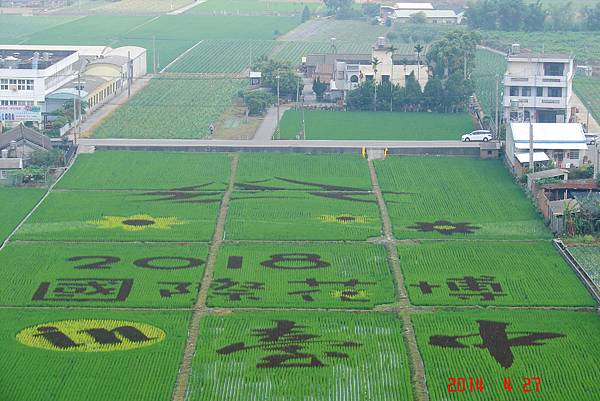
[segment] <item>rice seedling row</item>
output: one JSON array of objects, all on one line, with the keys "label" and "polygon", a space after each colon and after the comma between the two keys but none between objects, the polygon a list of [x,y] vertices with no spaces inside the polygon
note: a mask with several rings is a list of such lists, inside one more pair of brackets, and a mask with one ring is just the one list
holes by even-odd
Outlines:
[{"label": "rice seedling row", "polygon": [[579,263],[585,270],[597,287],[600,288],[600,246],[580,245],[575,246],[569,246],[569,250],[575,257]]},{"label": "rice seedling row", "polygon": [[[600,352],[600,343],[596,340],[600,334],[600,321],[596,313],[540,310],[480,311],[418,313],[411,315],[419,348],[425,364],[430,400],[462,399],[490,401],[545,399],[572,401],[596,399],[600,397],[600,389],[597,385],[600,369],[597,362]],[[462,384],[450,379],[464,378]],[[477,379],[481,384],[481,390],[474,384]],[[468,381],[473,378],[473,385]]]},{"label": "rice seedling row", "polygon": [[116,308],[135,307],[172,308],[190,308],[195,303],[208,252],[208,245],[188,244],[159,245],[151,244],[68,244],[12,243],[0,253],[0,263],[3,267],[0,273],[0,304],[14,306],[55,306]]},{"label": "rice seedling row", "polygon": [[594,306],[595,302],[570,268],[549,242],[531,243],[507,242],[502,243],[467,241],[437,241],[398,245],[398,252],[403,274],[412,304],[418,305],[543,306]]},{"label": "rice seedling row", "polygon": [[295,307],[306,308],[369,309],[379,304],[390,303],[395,301],[393,282],[388,265],[385,249],[381,245],[361,244],[332,244],[310,245],[278,244],[260,243],[262,244],[226,244],[221,246],[212,283],[207,302],[209,306],[220,307],[263,307],[278,308]]},{"label": "rice seedling row", "polygon": [[46,191],[45,189],[31,188],[20,188],[0,187],[0,243],[2,243],[5,239],[16,227],[42,197]]},{"label": "rice seedling row", "polygon": [[298,399],[342,401],[355,401],[367,399],[386,401],[404,400],[409,401],[413,399],[410,384],[408,360],[402,337],[402,327],[399,319],[390,314],[304,313],[292,312],[264,313],[234,312],[226,315],[208,315],[201,320],[200,331],[204,335],[199,339],[192,366],[189,385],[187,391],[187,399],[198,401],[204,400],[225,399],[232,401]]},{"label": "rice seedling row", "polygon": [[170,399],[183,352],[190,312],[136,312],[89,310],[82,311],[62,310],[0,309],[0,349],[4,350],[0,364],[0,398],[4,400],[23,401],[48,399],[57,400],[87,400],[92,401]]}]

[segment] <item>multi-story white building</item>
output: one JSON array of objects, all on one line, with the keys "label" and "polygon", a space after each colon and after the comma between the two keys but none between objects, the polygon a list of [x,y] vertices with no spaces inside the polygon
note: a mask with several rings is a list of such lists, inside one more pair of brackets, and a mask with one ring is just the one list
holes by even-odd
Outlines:
[{"label": "multi-story white building", "polygon": [[526,121],[541,123],[565,123],[571,121],[571,110],[570,105],[573,92],[572,85],[574,73],[574,65],[573,58],[567,55],[522,53],[518,45],[513,45],[510,53],[507,57],[508,65],[504,80],[504,96],[503,103],[505,120],[513,122]]}]

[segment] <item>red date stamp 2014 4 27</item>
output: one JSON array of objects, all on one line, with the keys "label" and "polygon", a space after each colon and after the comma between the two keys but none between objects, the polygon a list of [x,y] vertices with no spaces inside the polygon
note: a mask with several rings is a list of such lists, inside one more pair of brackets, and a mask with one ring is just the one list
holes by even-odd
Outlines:
[{"label": "red date stamp 2014 4 27", "polygon": [[[483,393],[485,388],[483,378],[463,377],[449,377],[447,388],[449,393],[479,392]],[[521,391],[525,393],[534,392],[540,392],[541,388],[541,378],[537,377],[523,377],[521,380]],[[505,377],[503,380],[503,390],[509,392],[513,391],[513,383],[510,377]],[[516,382],[514,387],[518,388],[518,384]]]}]

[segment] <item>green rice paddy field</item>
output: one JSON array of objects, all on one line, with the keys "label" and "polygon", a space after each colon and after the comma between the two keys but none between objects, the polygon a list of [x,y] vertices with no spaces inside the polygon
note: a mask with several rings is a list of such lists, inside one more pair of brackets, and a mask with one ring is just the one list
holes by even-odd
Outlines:
[{"label": "green rice paddy field", "polygon": [[[499,162],[457,157],[389,157],[372,165],[358,154],[316,155],[273,153],[203,153],[98,151],[80,155],[57,186],[0,251],[0,384],[0,399],[15,401],[39,400],[204,400],[421,401],[426,390],[431,401],[556,399],[574,401],[600,398],[598,369],[600,324],[594,300],[550,243],[551,236],[523,193]],[[32,190],[30,204],[8,226],[15,227],[44,191]],[[574,253],[593,264],[593,251],[576,247]],[[394,238],[387,238],[386,217],[391,219]],[[374,191],[371,170],[383,192]],[[512,393],[505,388],[506,379],[511,379]]]},{"label": "green rice paddy field", "polygon": [[[438,113],[364,112],[309,111],[304,112],[306,138],[314,140],[459,140],[460,136],[473,130],[473,123],[468,113],[458,113],[454,114]],[[289,110],[284,113],[281,123],[281,134],[283,139],[295,139],[301,129],[301,112],[297,110]]]}]

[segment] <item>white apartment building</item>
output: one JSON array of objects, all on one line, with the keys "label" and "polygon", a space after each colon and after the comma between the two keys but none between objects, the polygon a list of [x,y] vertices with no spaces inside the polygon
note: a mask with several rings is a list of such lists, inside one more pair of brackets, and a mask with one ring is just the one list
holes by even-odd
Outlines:
[{"label": "white apartment building", "polygon": [[504,93],[503,106],[505,120],[511,122],[528,121],[540,123],[566,123],[571,121],[571,110],[570,105],[573,92],[572,86],[574,73],[574,63],[572,57],[564,55],[521,53],[518,45],[513,45],[510,53],[507,57],[508,65],[504,80]]}]

